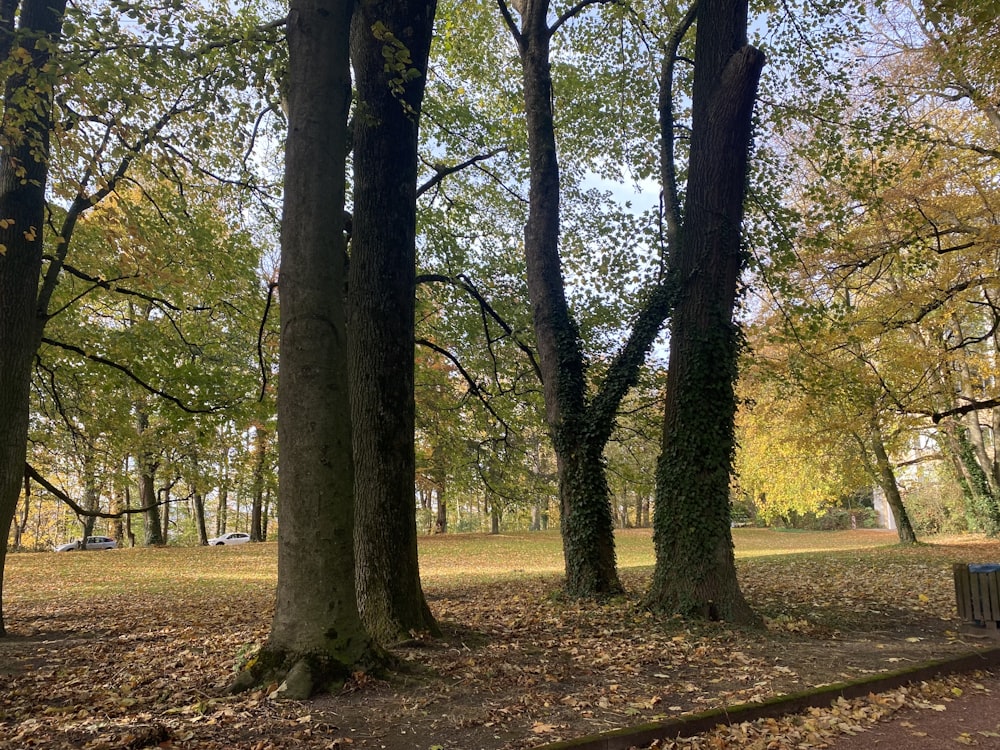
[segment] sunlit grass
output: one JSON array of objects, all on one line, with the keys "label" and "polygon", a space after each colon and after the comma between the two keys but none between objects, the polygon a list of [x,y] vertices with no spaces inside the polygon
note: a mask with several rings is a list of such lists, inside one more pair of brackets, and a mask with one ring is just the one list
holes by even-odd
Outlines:
[{"label": "sunlit grass", "polygon": [[[116,595],[157,595],[181,597],[196,590],[217,594],[275,586],[277,575],[277,543],[270,542],[229,547],[177,547],[65,553],[10,554],[7,560],[5,594],[6,603],[63,598],[88,598]],[[560,575],[563,570],[562,544],[557,529],[539,533],[484,534],[452,534],[420,537],[421,575],[429,586],[491,581],[542,575]],[[734,529],[735,550],[738,558],[862,550],[896,543],[895,533],[879,531],[813,532],[790,533],[764,529]],[[648,529],[618,531],[616,538],[618,562],[622,569],[642,568],[654,565],[653,537]]]}]

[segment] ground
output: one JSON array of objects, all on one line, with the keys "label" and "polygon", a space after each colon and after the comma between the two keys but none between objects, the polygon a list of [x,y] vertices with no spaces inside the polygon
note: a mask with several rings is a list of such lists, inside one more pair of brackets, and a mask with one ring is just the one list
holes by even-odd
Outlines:
[{"label": "ground", "polygon": [[[0,750],[30,748],[134,749],[159,746],[196,749],[345,748],[399,750],[518,750],[572,737],[839,682],[996,644],[959,634],[950,566],[955,560],[1000,560],[1000,543],[945,540],[934,545],[743,559],[739,563],[740,582],[751,603],[767,619],[767,630],[743,630],[655,616],[637,606],[650,574],[648,567],[622,570],[629,596],[601,605],[567,600],[559,594],[558,575],[523,572],[500,579],[428,578],[425,585],[433,612],[444,627],[443,639],[415,638],[395,651],[400,669],[380,677],[360,675],[342,693],[302,703],[272,700],[266,690],[230,698],[223,693],[237,666],[266,637],[273,601],[273,572],[259,551],[235,548],[191,551],[227,563],[192,585],[178,564],[178,551],[80,553],[70,568],[77,589],[66,589],[66,570],[46,570],[57,555],[16,555],[8,570],[7,621],[13,635],[0,643]],[[116,584],[111,592],[97,578],[113,564]]]}]

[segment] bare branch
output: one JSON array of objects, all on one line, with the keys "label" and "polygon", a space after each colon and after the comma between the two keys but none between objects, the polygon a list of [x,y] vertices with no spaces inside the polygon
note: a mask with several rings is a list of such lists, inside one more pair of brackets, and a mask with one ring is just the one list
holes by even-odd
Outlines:
[{"label": "bare branch", "polygon": [[510,325],[492,306],[468,277],[463,274],[454,277],[440,274],[423,274],[416,278],[416,284],[435,282],[446,283],[466,291],[479,305],[482,311],[495,321],[514,342],[517,347],[526,355],[539,382],[543,381],[542,374],[533,349],[519,338]]},{"label": "bare branch", "polygon": [[490,414],[508,432],[512,431],[507,423],[495,410],[489,402],[488,395],[479,385],[454,354],[440,346],[426,339],[418,338],[415,343],[430,349],[449,360],[467,382],[469,392],[476,396]]}]

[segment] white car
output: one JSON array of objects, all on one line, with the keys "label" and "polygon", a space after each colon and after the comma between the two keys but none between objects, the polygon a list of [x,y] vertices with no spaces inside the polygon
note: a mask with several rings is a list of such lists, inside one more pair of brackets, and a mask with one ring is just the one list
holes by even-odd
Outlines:
[{"label": "white car", "polygon": [[100,550],[115,549],[117,545],[116,541],[112,538],[101,536],[92,536],[86,538],[86,546],[84,547],[79,540],[54,547],[54,551],[59,552],[66,552],[75,551],[83,549],[90,550]]},{"label": "white car", "polygon": [[229,532],[218,537],[209,539],[207,543],[211,546],[233,545],[246,543],[250,541],[250,535],[240,532]]}]

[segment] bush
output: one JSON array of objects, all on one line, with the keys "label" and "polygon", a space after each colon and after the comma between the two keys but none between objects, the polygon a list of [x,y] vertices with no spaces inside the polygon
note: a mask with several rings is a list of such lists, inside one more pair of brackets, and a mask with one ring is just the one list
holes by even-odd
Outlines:
[{"label": "bush", "polygon": [[792,528],[804,530],[817,531],[848,530],[854,528],[875,528],[877,520],[874,510],[868,507],[857,507],[851,508],[833,507],[820,514],[811,512],[803,514],[792,513],[786,520]]}]

